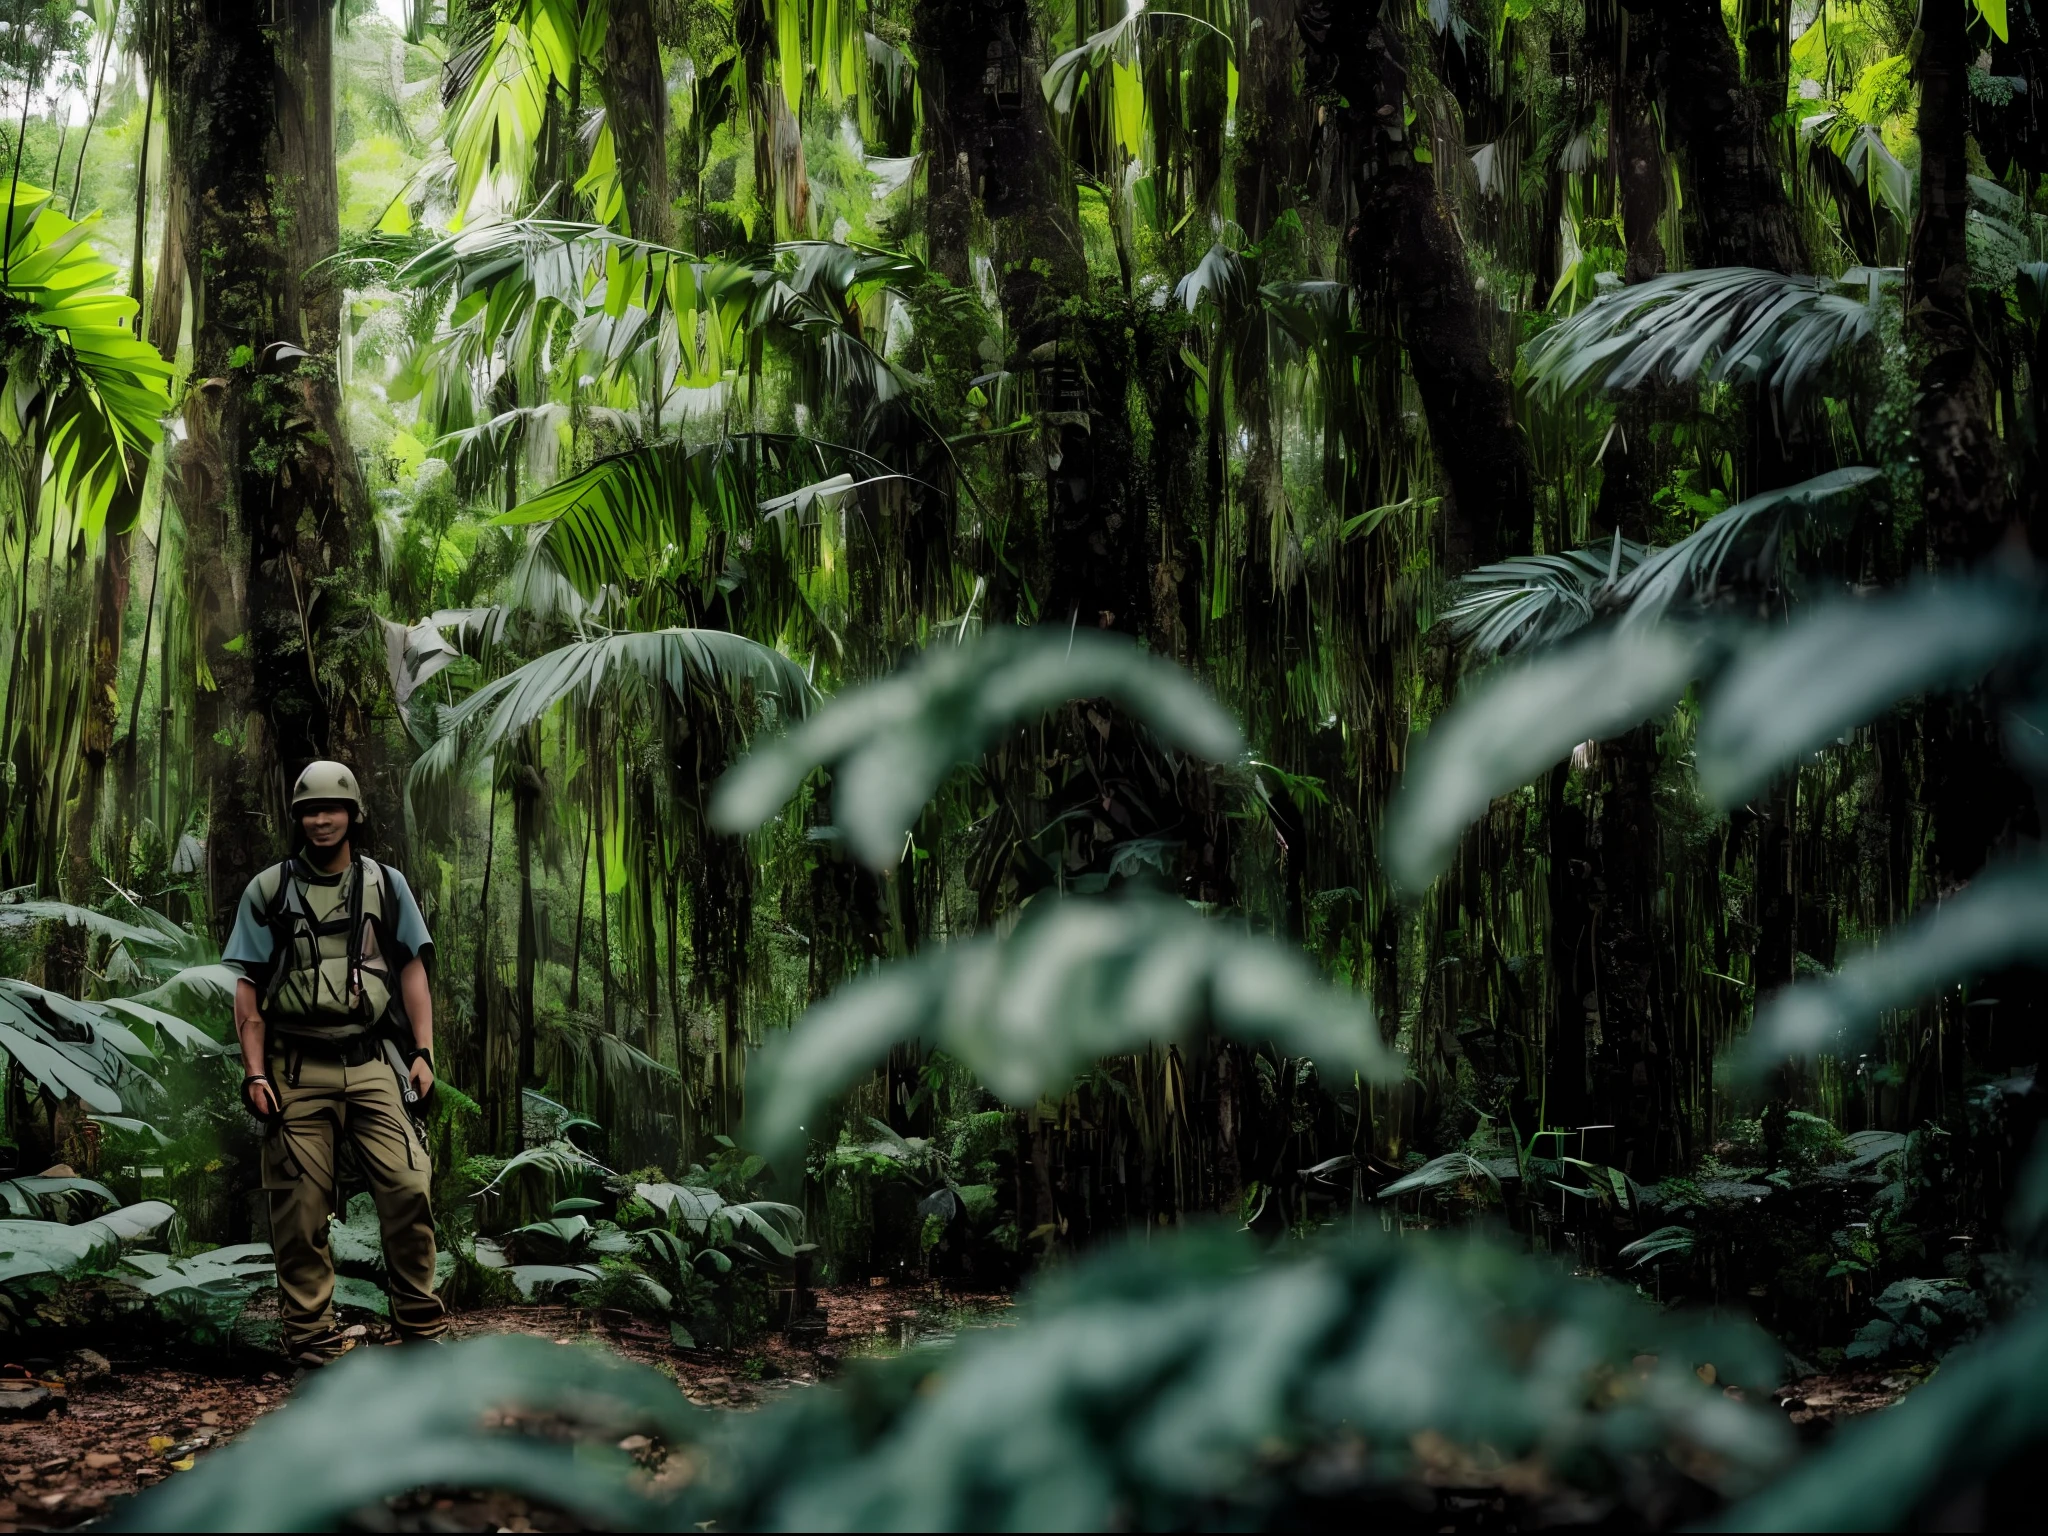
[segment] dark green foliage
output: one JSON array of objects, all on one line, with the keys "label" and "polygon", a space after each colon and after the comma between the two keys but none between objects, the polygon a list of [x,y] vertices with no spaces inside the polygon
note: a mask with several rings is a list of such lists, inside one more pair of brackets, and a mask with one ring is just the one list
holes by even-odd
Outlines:
[{"label": "dark green foliage", "polygon": [[[339,1511],[415,1484],[492,1481],[640,1528],[713,1520],[726,1529],[1086,1529],[1282,1522],[1390,1500],[1418,1456],[1473,1455],[1482,1444],[1509,1463],[1538,1457],[1551,1471],[1532,1505],[1576,1488],[1613,1508],[1656,1513],[1713,1498],[1656,1447],[1685,1445],[1720,1493],[1740,1492],[1784,1457],[1784,1436],[1768,1415],[1703,1386],[1693,1367],[1712,1362],[1720,1379],[1764,1390],[1778,1371],[1773,1350],[1743,1329],[1680,1323],[1626,1296],[1477,1241],[1330,1240],[1267,1263],[1240,1236],[1201,1232],[1103,1254],[1033,1292],[1014,1327],[968,1335],[952,1349],[864,1368],[845,1388],[814,1390],[763,1412],[720,1420],[691,1414],[659,1379],[514,1340],[461,1346],[436,1360],[339,1368],[296,1413],[264,1425],[198,1472],[138,1505],[134,1519],[163,1527],[233,1529],[260,1508],[285,1528],[319,1528]],[[526,1437],[474,1437],[476,1412],[536,1395],[568,1419],[650,1425],[697,1458],[700,1471],[672,1503],[640,1502],[595,1458],[546,1485],[504,1474]],[[324,1446],[328,1467],[307,1485],[243,1506],[244,1464],[278,1467],[315,1454],[312,1434],[369,1392],[383,1392],[391,1441],[410,1453]]]}]

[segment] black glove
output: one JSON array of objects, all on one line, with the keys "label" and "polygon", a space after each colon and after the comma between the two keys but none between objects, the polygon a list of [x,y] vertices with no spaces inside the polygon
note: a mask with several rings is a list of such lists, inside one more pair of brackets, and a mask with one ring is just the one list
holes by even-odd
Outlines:
[{"label": "black glove", "polygon": [[[262,1074],[253,1074],[244,1077],[240,1091],[242,1102],[250,1114],[267,1125],[279,1124],[283,1117],[275,1086],[267,1076]],[[273,1108],[267,1111],[260,1107],[252,1089],[256,1083],[263,1083],[270,1091],[269,1097]]]}]

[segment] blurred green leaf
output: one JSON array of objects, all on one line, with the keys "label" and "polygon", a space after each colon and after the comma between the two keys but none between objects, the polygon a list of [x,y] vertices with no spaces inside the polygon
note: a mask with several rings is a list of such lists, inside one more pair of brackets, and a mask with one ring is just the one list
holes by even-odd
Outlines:
[{"label": "blurred green leaf", "polygon": [[1525,784],[1585,741],[1610,737],[1673,705],[1698,671],[1707,651],[1704,640],[1681,630],[1657,629],[1626,634],[1604,632],[1491,673],[1442,716],[1417,746],[1388,815],[1382,847],[1385,866],[1398,887],[1417,894],[1448,865],[1466,828],[1499,796]]},{"label": "blurred green leaf", "polygon": [[2048,1394],[2041,1385],[2048,1377],[2048,1314],[2033,1308],[1986,1340],[1951,1352],[1934,1378],[1886,1411],[1859,1416],[1819,1453],[1709,1525],[1709,1529],[1734,1532],[1879,1530],[1912,1528],[1938,1504],[1958,1494],[2048,1438]]},{"label": "blurred green leaf", "polygon": [[1982,579],[1923,584],[1898,594],[1828,605],[1753,643],[1731,664],[1708,701],[1698,735],[1699,779],[1709,796],[1724,806],[1740,804],[1758,792],[1774,775],[1900,701],[1926,692],[1971,685],[2003,658],[2042,639],[2040,596],[2033,588],[2010,580]]},{"label": "blurred green leaf", "polygon": [[1823,1051],[1851,1057],[1875,1038],[1884,1014],[1963,982],[2013,964],[2048,959],[2048,862],[2033,861],[1985,872],[1960,892],[1886,935],[1877,945],[1847,960],[1835,974],[1823,980],[1793,984],[1763,1006],[1733,1060],[1739,1069],[1754,1074],[1787,1057],[1809,1058]]},{"label": "blurred green leaf", "polygon": [[921,809],[956,765],[976,760],[1008,732],[1071,700],[1105,697],[1122,707],[1169,745],[1220,762],[1245,751],[1239,727],[1192,677],[1169,661],[1148,655],[1129,642],[1097,631],[1004,628],[958,646],[940,642],[898,673],[833,698],[811,720],[744,759],[719,784],[712,803],[712,822],[725,832],[749,831],[777,813],[815,768],[835,769],[834,815],[858,858],[879,870],[895,866]]},{"label": "blurred green leaf", "polygon": [[1400,1060],[1383,1043],[1366,999],[1323,982],[1299,952],[1194,912],[1184,904],[1152,899],[1105,901],[1071,899],[1034,902],[1008,937],[985,936],[944,946],[850,982],[809,1011],[750,1067],[750,1144],[778,1156],[798,1144],[805,1124],[832,1098],[866,1075],[899,1042],[917,1039],[960,1060],[993,1094],[1018,1106],[1065,1088],[1092,1061],[1152,1045],[1193,1048],[1213,1029],[1250,1042],[1270,1042],[1329,1071],[1358,1073],[1377,1083],[1400,1080]]},{"label": "blurred green leaf", "polygon": [[643,1429],[676,1443],[688,1439],[699,1418],[670,1379],[602,1353],[525,1337],[496,1337],[422,1351],[358,1350],[312,1379],[296,1397],[291,1412],[267,1416],[189,1474],[164,1483],[120,1512],[113,1530],[310,1531],[337,1529],[353,1511],[422,1485],[496,1488],[532,1496],[606,1529],[637,1529],[649,1519],[649,1502],[627,1480],[632,1463],[609,1445],[570,1445],[551,1435],[486,1427],[486,1415],[509,1409],[531,1409],[611,1437]]},{"label": "blurred green leaf", "polygon": [[[1038,1282],[1005,1326],[851,1371],[844,1385],[789,1394],[755,1414],[699,1415],[660,1374],[524,1337],[471,1341],[438,1351],[361,1351],[315,1379],[294,1405],[126,1510],[116,1529],[230,1530],[331,1528],[350,1512],[418,1486],[495,1487],[528,1494],[615,1530],[1061,1530],[1297,1527],[1342,1506],[1371,1515],[1376,1499],[1398,1508],[1423,1441],[1471,1451],[1475,1466],[1538,1461],[1561,1490],[1643,1490],[1670,1476],[1662,1447],[1689,1447],[1688,1471],[1724,1492],[1742,1493],[1783,1460],[1789,1434],[1779,1416],[1701,1383],[1698,1364],[1758,1396],[1776,1383],[1783,1357],[1757,1330],[1663,1314],[1620,1286],[1590,1281],[1485,1240],[1359,1236],[1266,1250],[1237,1233],[1210,1227],[1113,1247]],[[641,1493],[609,1446],[564,1446],[552,1426],[561,1421],[603,1438],[644,1427],[690,1457],[690,1477]],[[482,1427],[487,1412],[518,1407],[551,1421],[549,1435]]]}]

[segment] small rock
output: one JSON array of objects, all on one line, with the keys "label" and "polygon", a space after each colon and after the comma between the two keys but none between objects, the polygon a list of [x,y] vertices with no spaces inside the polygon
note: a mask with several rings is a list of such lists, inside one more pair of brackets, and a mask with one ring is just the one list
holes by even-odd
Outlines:
[{"label": "small rock", "polygon": [[105,1356],[90,1348],[81,1348],[70,1353],[63,1361],[62,1374],[67,1383],[74,1389],[92,1389],[113,1384],[113,1373],[111,1364]]},{"label": "small rock", "polygon": [[207,1410],[200,1415],[200,1422],[205,1425],[216,1426],[221,1423],[221,1417],[218,1410]]},{"label": "small rock", "polygon": [[626,1437],[617,1443],[619,1448],[631,1454],[637,1454],[650,1448],[652,1444],[651,1438],[643,1434],[635,1434]]},{"label": "small rock", "polygon": [[8,1422],[44,1419],[67,1412],[68,1404],[64,1396],[39,1383],[15,1380],[0,1381],[0,1422]]},{"label": "small rock", "polygon": [[72,1458],[68,1456],[60,1456],[36,1465],[34,1469],[37,1475],[46,1477],[54,1473],[63,1471],[72,1464]]},{"label": "small rock", "polygon": [[94,1470],[106,1470],[122,1466],[123,1459],[118,1453],[97,1452],[88,1454],[82,1458],[82,1466]]}]

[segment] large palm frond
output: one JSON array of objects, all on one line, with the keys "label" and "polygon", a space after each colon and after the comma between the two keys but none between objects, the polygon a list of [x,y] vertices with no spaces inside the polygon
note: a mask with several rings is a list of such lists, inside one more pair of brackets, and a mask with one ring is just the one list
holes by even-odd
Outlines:
[{"label": "large palm frond", "polygon": [[734,532],[752,527],[763,503],[832,476],[842,463],[873,464],[867,454],[784,434],[731,434],[705,446],[672,441],[644,446],[601,459],[579,474],[501,515],[498,522],[516,525],[547,524],[542,540],[566,579],[588,599],[605,586],[639,581],[665,564],[692,559],[714,531]]},{"label": "large palm frond", "polygon": [[[12,441],[40,432],[53,495],[74,508],[89,533],[104,523],[118,490],[132,487],[135,468],[160,439],[171,368],[129,328],[138,305],[123,292],[124,277],[86,242],[93,220],[75,222],[55,210],[53,193],[16,183],[9,213],[13,235],[0,270],[0,371],[0,433]],[[140,499],[128,497],[131,519]]]},{"label": "large palm frond", "polygon": [[1523,352],[1523,368],[1532,393],[1553,406],[1592,391],[1619,392],[1655,382],[1682,383],[1703,377],[1710,382],[1754,383],[1788,407],[1796,407],[1826,382],[1839,356],[1873,336],[1881,291],[1899,275],[1892,269],[1857,268],[1835,280],[1746,268],[1712,268],[1672,273],[1604,295],[1570,318],[1535,338]]},{"label": "large palm frond", "polygon": [[1801,514],[1828,516],[1850,507],[1882,475],[1878,469],[1855,467],[1833,471],[1797,484],[1760,493],[1714,516],[1685,539],[1647,556],[1612,586],[1612,604],[1626,610],[1625,624],[1656,623],[1681,604],[1705,605],[1722,590],[1731,560],[1740,560],[1743,573],[1754,581],[1776,579],[1789,519]]},{"label": "large palm frond", "polygon": [[1450,633],[1476,658],[1486,658],[1553,643],[1593,622],[1604,610],[1615,583],[1638,567],[1649,551],[1617,536],[1611,546],[1516,558],[1475,569],[1459,578],[1463,591],[1442,614]]},{"label": "large palm frond", "polygon": [[444,730],[460,733],[470,750],[487,754],[567,701],[589,702],[610,680],[640,690],[664,689],[679,702],[704,693],[722,695],[738,706],[771,706],[784,718],[801,719],[811,711],[812,691],[803,671],[790,659],[755,641],[723,630],[669,629],[659,631],[627,632],[569,642],[477,690],[444,716]]},{"label": "large palm frond", "polygon": [[503,7],[477,42],[450,61],[449,80],[454,92],[447,122],[447,145],[456,167],[456,211],[466,213],[487,173],[510,184],[505,190],[515,197],[523,191],[533,168],[552,93],[566,90],[581,68],[598,64],[608,8],[585,0],[517,0]]}]

